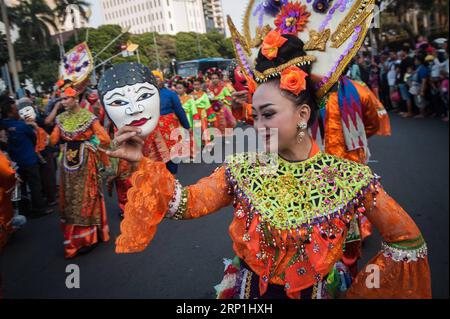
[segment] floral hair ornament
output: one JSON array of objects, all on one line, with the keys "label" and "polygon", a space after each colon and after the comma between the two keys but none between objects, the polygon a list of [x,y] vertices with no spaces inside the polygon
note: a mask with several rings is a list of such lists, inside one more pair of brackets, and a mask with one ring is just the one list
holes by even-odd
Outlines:
[{"label": "floral hair ornament", "polygon": [[302,5],[298,2],[293,3],[288,3],[287,5],[283,6],[274,23],[281,34],[289,34],[296,35],[300,32],[304,31],[305,28],[311,15],[311,13],[307,11],[306,5]]},{"label": "floral hair ornament", "polygon": [[278,54],[278,50],[287,42],[287,39],[283,37],[282,36],[278,31],[274,30],[270,32],[269,32],[264,39],[262,46],[262,53],[267,59],[272,60],[276,58]]},{"label": "floral hair ornament", "polygon": [[68,97],[75,97],[77,95],[77,91],[70,87],[69,87],[64,90],[64,95]]},{"label": "floral hair ornament", "polygon": [[281,79],[280,88],[289,91],[297,96],[306,89],[306,77],[309,75],[300,68],[296,66],[292,66],[285,69],[281,74]]}]

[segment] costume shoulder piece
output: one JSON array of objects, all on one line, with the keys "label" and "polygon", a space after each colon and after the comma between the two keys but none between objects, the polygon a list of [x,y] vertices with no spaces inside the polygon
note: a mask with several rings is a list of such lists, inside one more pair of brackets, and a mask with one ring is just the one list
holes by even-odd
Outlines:
[{"label": "costume shoulder piece", "polygon": [[79,112],[75,113],[69,112],[67,111],[57,116],[56,120],[56,124],[61,130],[64,135],[70,137],[74,137],[85,132],[86,130],[90,128],[93,123],[97,118],[94,114],[85,109],[81,109]]},{"label": "costume shoulder piece", "polygon": [[[255,69],[255,61],[259,50],[265,46],[269,47],[274,44],[265,38],[273,29],[282,34],[296,35],[304,44],[304,50],[308,52],[308,55],[289,62],[282,68],[294,65],[300,65],[312,63],[311,73],[318,78],[316,85],[317,95],[320,99],[337,81],[350,61],[357,53],[363,43],[373,18],[373,13],[375,9],[375,0],[249,0],[245,13],[242,25],[242,30],[239,32],[229,16],[228,21],[237,60],[246,75],[253,76],[258,80],[263,81],[274,74],[259,74]],[[280,73],[283,69],[274,69],[272,73]]]},{"label": "costume shoulder piece", "polygon": [[265,154],[243,153],[229,158],[226,165],[226,172],[228,180],[236,196],[266,222],[279,229],[285,230],[301,228],[319,224],[325,220],[342,217],[364,197],[366,192],[374,189],[379,179],[369,167],[323,153],[319,153],[306,161],[297,163],[291,163],[275,155],[271,156]]}]

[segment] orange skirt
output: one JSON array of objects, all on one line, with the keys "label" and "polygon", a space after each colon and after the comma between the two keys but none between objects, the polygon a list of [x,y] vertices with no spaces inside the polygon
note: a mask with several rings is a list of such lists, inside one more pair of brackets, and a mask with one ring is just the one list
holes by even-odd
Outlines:
[{"label": "orange skirt", "polygon": [[109,230],[107,221],[107,217],[100,177],[98,174],[98,166],[99,158],[93,150],[86,146],[80,157],[80,164],[79,168],[71,171],[66,170],[64,163],[64,155],[61,167],[60,190],[60,204],[61,226],[64,236],[64,254],[66,258],[71,258],[75,257],[80,249],[91,246],[99,242],[99,240],[105,241],[109,241]]}]

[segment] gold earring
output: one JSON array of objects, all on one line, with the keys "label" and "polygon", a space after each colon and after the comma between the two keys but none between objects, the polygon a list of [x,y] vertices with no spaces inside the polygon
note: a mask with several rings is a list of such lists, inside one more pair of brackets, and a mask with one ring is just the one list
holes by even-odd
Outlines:
[{"label": "gold earring", "polygon": [[305,131],[307,128],[307,123],[303,122],[300,122],[297,126],[299,130],[299,132],[297,136],[297,143],[300,144],[301,144],[306,134],[305,135]]}]

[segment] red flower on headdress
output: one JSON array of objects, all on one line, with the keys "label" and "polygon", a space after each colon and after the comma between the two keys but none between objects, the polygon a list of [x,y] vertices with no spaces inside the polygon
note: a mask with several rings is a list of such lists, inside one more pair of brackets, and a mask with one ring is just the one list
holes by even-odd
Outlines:
[{"label": "red flower on headdress", "polygon": [[298,95],[306,89],[306,77],[309,75],[297,66],[291,66],[283,71],[281,74],[281,79],[280,88],[291,92],[296,95]]},{"label": "red flower on headdress", "polygon": [[286,38],[282,37],[282,36],[278,31],[274,30],[270,32],[269,32],[264,39],[262,46],[262,53],[267,59],[272,60],[277,57],[278,53],[278,49],[282,47],[287,40]]},{"label": "red flower on headdress", "polygon": [[77,96],[77,91],[72,88],[73,87],[69,87],[64,90],[64,95],[68,97],[73,97]]},{"label": "red flower on headdress", "polygon": [[302,5],[298,2],[293,3],[289,3],[283,7],[281,11],[278,15],[275,21],[276,26],[278,31],[282,34],[288,34],[297,35],[298,32],[302,32],[308,22],[309,17],[311,16],[311,13],[307,11],[306,5]]}]

